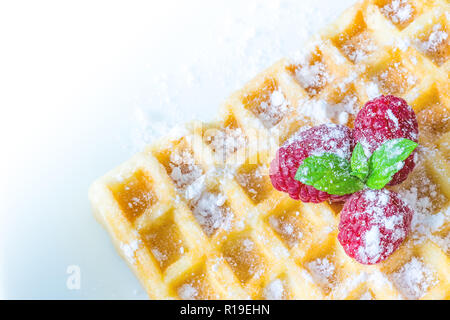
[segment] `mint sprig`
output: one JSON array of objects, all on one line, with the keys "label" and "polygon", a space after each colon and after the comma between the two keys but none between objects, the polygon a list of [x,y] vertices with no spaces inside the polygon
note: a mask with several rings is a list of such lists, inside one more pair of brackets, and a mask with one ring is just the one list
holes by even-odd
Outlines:
[{"label": "mint sprig", "polygon": [[410,140],[401,138],[387,141],[377,148],[373,154],[368,158],[365,153],[363,147],[359,142],[352,153],[351,161],[332,153],[324,153],[318,156],[314,155],[306,158],[299,167],[294,179],[319,190],[335,195],[342,195],[354,193],[362,189],[366,186],[372,189],[382,189],[386,184],[390,182],[394,174],[403,168],[404,162],[414,150],[418,144]]},{"label": "mint sprig", "polygon": [[365,181],[369,173],[369,163],[368,159],[365,154],[364,150],[361,144],[361,143],[358,142],[352,154],[351,161],[351,170],[352,170],[351,174],[354,176],[359,178],[360,180]]},{"label": "mint sprig", "polygon": [[404,162],[418,145],[417,143],[408,139],[401,138],[389,140],[384,143],[374,151],[369,160],[369,169],[370,173],[366,183],[369,188],[374,189],[382,189],[386,184],[390,182],[395,173],[396,173],[403,168]]},{"label": "mint sprig", "polygon": [[363,182],[356,177],[351,175],[351,166],[349,161],[332,153],[325,153],[319,156],[311,156],[305,159],[299,167],[295,176],[296,180],[308,185],[310,185],[321,191],[336,195],[343,195],[353,193],[361,190],[364,186]]}]

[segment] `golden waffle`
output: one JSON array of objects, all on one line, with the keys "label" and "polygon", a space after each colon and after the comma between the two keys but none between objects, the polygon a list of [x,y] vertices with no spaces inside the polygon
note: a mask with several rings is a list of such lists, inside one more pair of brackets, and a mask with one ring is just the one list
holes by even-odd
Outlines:
[{"label": "golden waffle", "polygon": [[[96,216],[108,230],[118,250],[142,283],[152,299],[368,299],[395,299],[400,298],[447,299],[450,295],[449,225],[450,174],[449,69],[449,1],[374,0],[358,3],[316,37],[306,51],[297,57],[281,60],[231,96],[222,107],[218,121],[211,123],[191,123],[179,134],[160,140],[93,183],[89,195]],[[420,125],[420,144],[418,164],[408,180],[396,188],[416,210],[411,235],[396,252],[384,262],[373,266],[361,265],[346,255],[336,238],[341,205],[300,203],[273,189],[267,174],[268,166],[278,146],[302,127],[330,121],[352,126],[354,115],[365,102],[380,94],[393,94],[405,98],[416,112]]]}]

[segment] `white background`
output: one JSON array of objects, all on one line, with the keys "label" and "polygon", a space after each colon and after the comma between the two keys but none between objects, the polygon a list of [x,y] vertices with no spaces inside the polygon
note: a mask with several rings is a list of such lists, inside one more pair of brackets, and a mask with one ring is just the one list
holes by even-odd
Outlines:
[{"label": "white background", "polygon": [[[300,49],[308,38],[355,1],[351,0],[319,0],[253,1],[249,0],[203,1],[130,1],[53,1],[6,1],[0,4],[0,171],[0,298],[54,298],[58,299],[83,298],[146,298],[145,293],[131,272],[115,252],[107,234],[92,217],[87,197],[88,186],[96,178],[128,158],[145,144],[175,124],[192,118],[211,119],[222,101],[235,89],[280,58]],[[68,265],[78,265],[81,270],[81,290],[68,290],[66,286]]]}]

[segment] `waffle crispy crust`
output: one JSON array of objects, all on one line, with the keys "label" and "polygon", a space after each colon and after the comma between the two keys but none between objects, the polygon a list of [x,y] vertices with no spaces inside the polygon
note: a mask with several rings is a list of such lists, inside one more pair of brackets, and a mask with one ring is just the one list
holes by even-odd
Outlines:
[{"label": "waffle crispy crust", "polygon": [[[96,218],[105,226],[118,250],[153,299],[448,299],[450,295],[449,223],[450,209],[450,166],[449,47],[449,1],[367,0],[356,4],[315,38],[305,52],[294,58],[281,60],[232,95],[221,108],[218,120],[210,123],[189,123],[182,133],[161,139],[93,183],[88,193]],[[416,111],[420,128],[420,143],[416,168],[406,181],[395,188],[415,210],[411,234],[398,250],[384,262],[373,266],[361,265],[345,254],[336,237],[341,205],[324,203],[318,204],[300,203],[273,189],[268,176],[268,166],[278,146],[294,136],[302,127],[331,122],[352,126],[354,117],[365,102],[380,94],[393,94],[404,98]]]}]

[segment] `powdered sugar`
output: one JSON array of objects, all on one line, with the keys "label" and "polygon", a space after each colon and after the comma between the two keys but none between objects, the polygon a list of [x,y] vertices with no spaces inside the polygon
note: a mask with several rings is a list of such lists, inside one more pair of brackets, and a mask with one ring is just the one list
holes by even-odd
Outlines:
[{"label": "powdered sugar", "polygon": [[248,252],[252,251],[254,247],[254,243],[251,239],[247,238],[245,239],[244,239],[242,243],[243,245],[243,250]]},{"label": "powdered sugar", "polygon": [[[171,153],[169,165],[171,169],[170,175],[180,190],[185,190],[202,176],[203,170],[196,164],[194,159],[192,153],[186,150],[182,150],[181,152],[175,152]],[[192,195],[187,195],[188,200],[192,198]]]},{"label": "powdered sugar", "polygon": [[222,227],[223,229],[227,230],[231,227],[231,223],[233,216],[233,214],[229,208],[225,205],[226,197],[222,194],[217,194],[208,192],[204,192],[197,201],[193,204],[193,212],[194,216],[203,229],[206,234],[210,236],[218,229]]},{"label": "powdered sugar", "polygon": [[333,280],[335,269],[334,264],[329,261],[327,257],[321,258],[315,260],[308,263],[307,266],[311,273],[311,274],[315,281],[319,283],[326,288],[329,289],[333,286]]},{"label": "powdered sugar", "polygon": [[163,264],[168,258],[168,256],[156,248],[152,248],[151,251],[156,260],[161,264]]},{"label": "powdered sugar", "polygon": [[387,113],[388,118],[393,122],[396,128],[400,127],[399,126],[399,122],[398,118],[394,115],[391,109],[388,109],[386,113]]},{"label": "powdered sugar", "polygon": [[402,93],[408,88],[416,84],[417,78],[405,67],[399,62],[395,62],[375,77],[372,80],[378,84],[383,90],[392,94],[397,94]]},{"label": "powdered sugar", "polygon": [[376,82],[371,81],[371,82],[368,83],[365,88],[369,99],[373,99],[381,95],[380,90]]},{"label": "powdered sugar", "polygon": [[392,254],[395,249],[406,236],[405,216],[406,212],[400,206],[393,211],[393,203],[391,198],[394,194],[384,189],[380,190],[372,190],[368,189],[363,192],[362,197],[366,202],[364,211],[356,212],[357,216],[363,214],[369,217],[368,228],[370,228],[361,234],[362,239],[361,244],[358,248],[357,255],[358,261],[368,264],[372,264]]},{"label": "powdered sugar", "polygon": [[389,17],[394,23],[399,24],[403,23],[411,19],[413,13],[413,9],[411,5],[409,4],[407,0],[393,0],[381,9],[384,14]]},{"label": "powdered sugar", "polygon": [[140,240],[134,240],[127,244],[125,243],[121,243],[120,246],[121,249],[126,258],[129,263],[134,264],[136,263],[135,255],[136,249],[137,251],[140,245]]},{"label": "powdered sugar", "polygon": [[[439,231],[442,227],[450,222],[450,208],[445,204],[447,200],[445,196],[439,192],[436,185],[428,176],[424,168],[423,156],[423,152],[429,152],[427,149],[419,148],[417,166],[413,173],[410,184],[400,189],[399,193],[404,201],[414,210],[414,214],[411,225],[412,230],[411,237],[417,244],[421,243],[427,239],[432,239],[437,242],[440,242],[444,248],[450,246],[450,239],[442,239],[436,238],[433,234]],[[438,212],[435,212],[442,204],[443,208]]]},{"label": "powdered sugar", "polygon": [[364,245],[359,248],[359,256],[364,258],[367,261],[377,261],[380,257],[381,252],[382,254],[380,232],[378,225],[373,225],[370,230],[365,233],[364,238]]},{"label": "powdered sugar", "polygon": [[213,136],[207,137],[207,142],[211,142],[210,143],[218,158],[224,161],[233,153],[235,152],[246,144],[246,138],[241,128],[230,129],[229,127],[224,130],[217,130]]},{"label": "powdered sugar", "polygon": [[271,93],[269,101],[263,101],[260,105],[261,112],[257,115],[266,128],[270,128],[276,125],[283,117],[287,113],[288,109],[288,103],[283,94],[280,90],[276,90]]},{"label": "powdered sugar", "polygon": [[187,283],[178,288],[178,295],[179,295],[181,299],[188,300],[193,300],[197,298],[198,292],[196,288],[190,284]]},{"label": "powdered sugar", "polygon": [[397,288],[400,290],[403,295],[409,299],[417,299],[421,298],[428,289],[436,283],[435,277],[430,269],[426,266],[423,263],[419,258],[413,257],[409,262],[405,264],[396,272],[392,274],[392,279]]},{"label": "powdered sugar", "polygon": [[343,52],[349,59],[355,63],[359,63],[362,62],[368,58],[372,52],[374,52],[378,48],[372,39],[364,32],[359,34],[351,39],[351,42],[346,43],[342,47]]},{"label": "powdered sugar", "polygon": [[303,233],[295,226],[292,220],[285,217],[270,216],[269,221],[270,226],[286,240],[289,247],[294,247],[300,242],[303,237]]},{"label": "powdered sugar", "polygon": [[[348,132],[346,128],[332,123],[328,123],[312,129],[315,132],[311,134],[311,131],[302,129],[298,132],[294,133],[290,139],[286,141],[285,145],[293,143],[297,141],[301,141],[312,134],[315,140],[311,141],[307,141],[308,145],[313,151],[311,155],[321,156],[324,152],[332,152],[342,158],[350,159],[351,155],[351,140],[347,137]],[[317,137],[321,139],[318,141]]]},{"label": "powdered sugar", "polygon": [[342,101],[337,104],[329,103],[323,99],[303,99],[299,101],[298,106],[298,112],[301,117],[306,117],[314,120],[318,123],[326,123],[332,121],[336,122],[342,125],[346,125],[350,114],[355,115],[357,112],[357,98],[351,95],[347,95]]},{"label": "powdered sugar", "polygon": [[[292,55],[292,63],[297,66],[295,69],[295,73],[294,75],[299,84],[310,94],[313,95],[317,94],[319,89],[326,85],[331,79],[332,81],[332,76],[328,72],[326,65],[320,60],[314,60],[311,54],[307,51],[303,50]],[[310,48],[314,47],[311,43]]]},{"label": "powdered sugar", "polygon": [[268,284],[264,290],[264,297],[268,300],[282,300],[283,298],[284,291],[283,282],[279,279],[275,279]]},{"label": "powdered sugar", "polygon": [[328,73],[324,64],[320,62],[315,62],[314,64],[301,67],[301,68],[297,69],[295,74],[296,78],[303,87],[310,90],[312,94],[316,94],[318,90],[314,88],[319,88],[325,85],[330,77]]},{"label": "powdered sugar", "polygon": [[443,29],[441,24],[440,23],[433,25],[432,31],[429,36],[425,41],[419,41],[419,47],[425,52],[436,52],[441,45],[447,40],[448,36],[447,32]]},{"label": "powdered sugar", "polygon": [[226,196],[221,193],[211,192],[207,190],[206,180],[208,176],[216,174],[216,172],[210,171],[204,173],[201,167],[196,164],[192,154],[186,150],[179,152],[175,152],[171,154],[169,166],[172,170],[170,174],[178,189],[189,202],[194,216],[197,221],[208,236],[211,236],[217,229],[222,228],[228,230],[231,226],[231,222],[234,216],[229,207],[225,206]]}]

